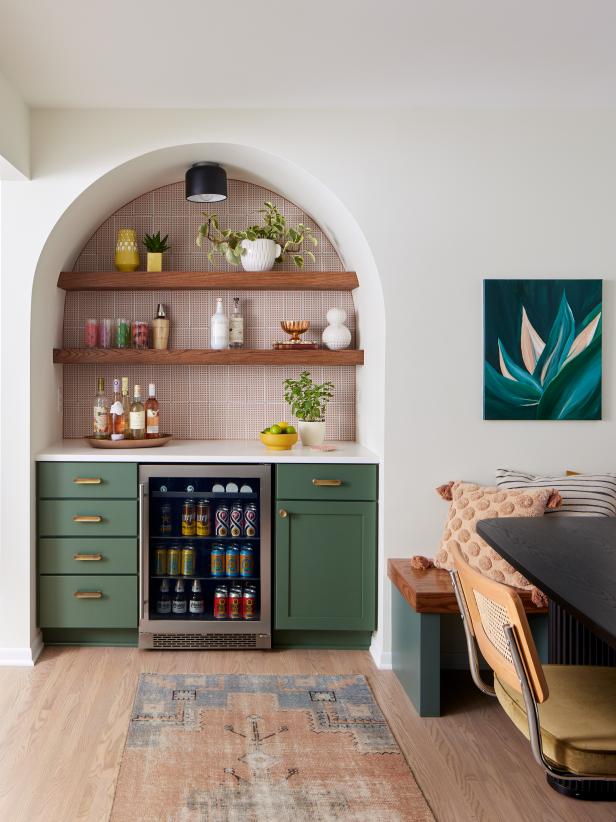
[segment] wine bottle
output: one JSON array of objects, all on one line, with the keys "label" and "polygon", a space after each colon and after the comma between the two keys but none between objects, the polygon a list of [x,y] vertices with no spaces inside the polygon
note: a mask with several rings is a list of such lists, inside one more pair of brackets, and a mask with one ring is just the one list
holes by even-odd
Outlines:
[{"label": "wine bottle", "polygon": [[125,422],[124,415],[124,409],[122,401],[122,396],[120,392],[120,382],[117,378],[113,380],[114,392],[114,397],[113,402],[110,408],[111,420],[111,440],[120,440],[124,439]]},{"label": "wine bottle", "polygon": [[244,344],[244,319],[240,311],[239,305],[240,301],[240,297],[234,297],[233,300],[234,303],[233,312],[230,319],[229,330],[229,348],[242,348]]},{"label": "wine bottle", "polygon": [[155,396],[156,392],[154,383],[150,383],[148,389],[148,398],[145,403],[146,421],[146,438],[157,438],[159,435],[159,404]]},{"label": "wine bottle", "polygon": [[145,438],[146,432],[145,409],[141,401],[141,387],[138,385],[134,385],[134,396],[130,407],[129,424],[131,438],[136,439],[141,439]]},{"label": "wine bottle", "polygon": [[229,348],[229,321],[224,312],[223,303],[223,298],[217,298],[216,312],[211,319],[211,348],[218,350]]},{"label": "wine bottle", "polygon": [[93,438],[100,439],[109,439],[110,435],[110,424],[109,407],[105,395],[105,387],[104,378],[98,377],[98,388],[93,407]]},{"label": "wine bottle", "polygon": [[124,422],[124,435],[125,439],[131,439],[130,428],[130,410],[129,387],[129,377],[121,377],[121,383],[122,399]]}]

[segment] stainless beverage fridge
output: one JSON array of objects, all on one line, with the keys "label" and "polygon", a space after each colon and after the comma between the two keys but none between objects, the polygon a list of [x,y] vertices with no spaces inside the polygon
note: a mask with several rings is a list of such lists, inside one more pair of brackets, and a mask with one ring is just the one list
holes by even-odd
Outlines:
[{"label": "stainless beverage fridge", "polygon": [[154,649],[240,649],[271,648],[271,467],[262,465],[163,465],[141,465],[139,474],[140,556],[139,578],[140,582],[139,647]]}]

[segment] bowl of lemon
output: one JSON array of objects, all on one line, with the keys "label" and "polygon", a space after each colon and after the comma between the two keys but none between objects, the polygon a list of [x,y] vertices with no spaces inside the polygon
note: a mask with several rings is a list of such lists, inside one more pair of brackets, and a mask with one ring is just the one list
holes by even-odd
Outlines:
[{"label": "bowl of lemon", "polygon": [[260,438],[263,444],[268,448],[275,450],[289,450],[298,442],[298,436],[295,427],[284,422],[279,422],[267,428],[260,432]]}]

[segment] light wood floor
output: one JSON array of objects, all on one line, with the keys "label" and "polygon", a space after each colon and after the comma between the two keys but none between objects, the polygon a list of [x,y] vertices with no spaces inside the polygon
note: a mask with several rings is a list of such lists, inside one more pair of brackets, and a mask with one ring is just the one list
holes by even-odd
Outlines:
[{"label": "light wood floor", "polygon": [[191,673],[361,673],[365,674],[439,822],[500,822],[612,822],[616,817],[616,803],[584,803],[559,796],[546,785],[542,774],[531,758],[527,743],[492,700],[476,691],[465,674],[457,674],[446,682],[446,703],[449,714],[439,719],[419,719],[392,673],[377,671],[368,653],[330,651],[230,652],[152,652],[114,648],[48,648],[34,669],[0,669],[0,819],[12,822],[96,822],[108,819],[138,675],[141,671]]}]

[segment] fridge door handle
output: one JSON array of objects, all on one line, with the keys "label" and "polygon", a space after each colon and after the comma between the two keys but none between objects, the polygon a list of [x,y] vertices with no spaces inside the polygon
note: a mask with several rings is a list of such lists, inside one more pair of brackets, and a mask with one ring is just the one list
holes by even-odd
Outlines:
[{"label": "fridge door handle", "polygon": [[143,564],[143,555],[145,547],[144,542],[144,518],[145,496],[145,484],[140,482],[138,492],[138,502],[139,552],[138,570],[139,578],[139,618],[143,620],[143,596],[144,586],[143,573],[144,569]]}]

